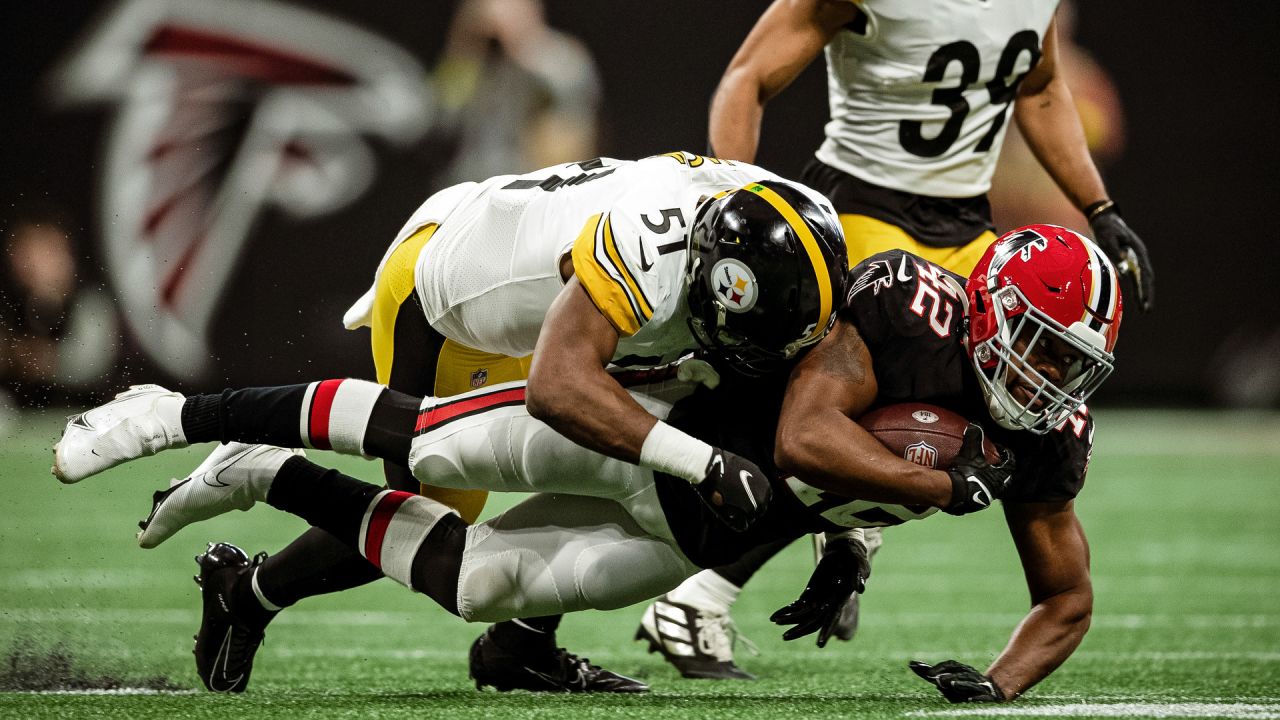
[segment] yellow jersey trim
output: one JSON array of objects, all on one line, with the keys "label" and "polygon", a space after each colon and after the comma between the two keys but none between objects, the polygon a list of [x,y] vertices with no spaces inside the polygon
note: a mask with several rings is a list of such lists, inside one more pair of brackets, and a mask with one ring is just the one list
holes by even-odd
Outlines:
[{"label": "yellow jersey trim", "polygon": [[[627,284],[616,270],[609,272],[615,263],[604,249],[604,229],[606,222],[603,213],[591,216],[572,246],[571,257],[575,274],[598,309],[623,337],[633,336],[652,315],[643,315]],[[609,235],[610,243],[613,237],[611,231]]]},{"label": "yellow jersey trim", "polygon": [[638,315],[645,321],[652,317],[653,311],[650,303],[622,258],[616,243],[612,228],[611,217],[605,216],[603,231],[603,247],[608,258],[613,264],[624,283],[630,291],[630,296],[633,300]]}]

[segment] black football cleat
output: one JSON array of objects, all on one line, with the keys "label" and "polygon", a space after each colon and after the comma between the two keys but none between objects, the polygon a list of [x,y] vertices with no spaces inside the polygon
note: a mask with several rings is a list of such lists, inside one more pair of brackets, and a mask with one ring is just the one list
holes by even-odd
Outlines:
[{"label": "black football cleat", "polygon": [[604,669],[562,648],[529,650],[517,653],[510,652],[496,643],[490,626],[473,644],[470,651],[469,674],[478,688],[491,687],[499,691],[522,690],[537,692],[598,693],[643,693],[649,691],[648,684]]},{"label": "black football cleat", "polygon": [[266,553],[261,553],[251,560],[239,547],[226,543],[210,543],[206,551],[195,558],[201,570],[194,579],[201,589],[203,601],[201,626],[195,638],[194,654],[198,676],[209,691],[224,693],[242,693],[248,685],[255,655],[263,641],[266,623],[252,621],[235,611],[232,589],[240,576],[250,571],[265,559]]},{"label": "black football cleat", "polygon": [[665,596],[650,604],[646,609],[634,639],[648,642],[648,651],[659,653],[687,679],[731,679],[754,680],[755,676],[735,664],[732,645],[738,640],[758,654],[753,644],[740,634],[728,613],[715,614],[687,604],[672,602]]}]

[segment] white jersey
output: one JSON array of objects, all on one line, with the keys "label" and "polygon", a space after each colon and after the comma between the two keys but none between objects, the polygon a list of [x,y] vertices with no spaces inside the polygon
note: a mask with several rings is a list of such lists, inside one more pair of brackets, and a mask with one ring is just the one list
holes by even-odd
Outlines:
[{"label": "white jersey", "polygon": [[[571,253],[575,275],[621,337],[614,361],[657,366],[697,347],[689,329],[685,279],[689,231],[695,220],[695,209],[703,198],[761,181],[780,179],[774,173],[746,164],[675,152],[635,161],[607,159],[553,166],[523,175],[509,175],[447,188],[426,201],[398,236],[396,243],[430,222],[440,226],[419,254],[415,272],[416,288],[428,322],[446,337],[473,348],[520,358],[533,352],[547,309],[564,285],[560,272],[560,258]],[[362,324],[360,303],[348,313],[347,326]]]},{"label": "white jersey", "polygon": [[1005,133],[1009,111],[1018,83],[1040,58],[1042,42],[1059,0],[855,0],[865,15],[865,28],[841,30],[825,49],[831,117],[825,128],[826,139],[816,154],[819,160],[869,183],[901,191],[937,197],[970,197],[987,192]]}]

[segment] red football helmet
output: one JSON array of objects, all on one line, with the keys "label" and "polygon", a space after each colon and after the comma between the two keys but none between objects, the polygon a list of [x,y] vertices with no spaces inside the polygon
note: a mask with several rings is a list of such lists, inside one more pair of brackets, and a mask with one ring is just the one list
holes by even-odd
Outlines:
[{"label": "red football helmet", "polygon": [[1113,352],[1121,320],[1123,306],[1116,270],[1094,242],[1064,227],[1037,224],[1006,233],[989,247],[971,274],[967,284],[969,325],[966,346],[982,385],[993,419],[1003,427],[1043,434],[1060,425],[1079,409],[1113,370]]}]

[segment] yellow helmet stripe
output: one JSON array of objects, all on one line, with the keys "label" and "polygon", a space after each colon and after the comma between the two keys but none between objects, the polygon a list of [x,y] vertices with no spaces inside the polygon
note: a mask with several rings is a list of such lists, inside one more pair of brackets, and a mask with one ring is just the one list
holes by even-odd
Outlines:
[{"label": "yellow helmet stripe", "polygon": [[776,192],[759,183],[752,183],[741,188],[759,196],[776,209],[793,230],[804,248],[815,271],[819,294],[820,305],[819,316],[814,324],[814,328],[803,341],[808,342],[820,337],[825,331],[832,312],[833,290],[826,261],[817,240],[808,226],[793,207]]}]

